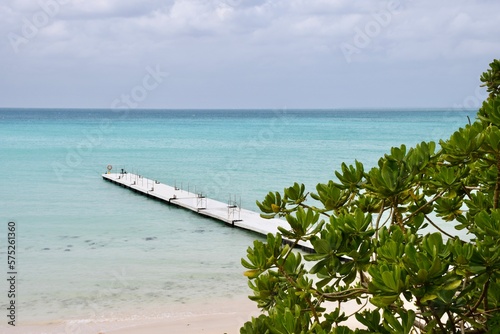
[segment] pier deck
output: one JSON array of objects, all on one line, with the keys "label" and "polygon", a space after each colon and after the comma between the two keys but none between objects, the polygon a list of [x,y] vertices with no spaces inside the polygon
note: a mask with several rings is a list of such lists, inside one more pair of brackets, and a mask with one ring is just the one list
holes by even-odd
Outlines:
[{"label": "pier deck", "polygon": [[[241,208],[234,203],[225,203],[205,197],[204,195],[191,192],[175,187],[132,173],[108,173],[102,175],[103,179],[149,197],[151,197],[166,203],[187,209],[203,216],[209,217],[223,222],[232,226],[255,232],[265,236],[269,233],[275,234],[280,226],[287,228],[289,227],[286,221],[277,218],[271,219],[262,218],[259,213]],[[298,246],[307,251],[314,251],[310,242],[300,242]]]}]

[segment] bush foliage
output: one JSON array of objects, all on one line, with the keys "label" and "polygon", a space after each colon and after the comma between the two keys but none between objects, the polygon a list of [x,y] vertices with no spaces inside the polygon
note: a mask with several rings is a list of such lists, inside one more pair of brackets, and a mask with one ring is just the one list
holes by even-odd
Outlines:
[{"label": "bush foliage", "polygon": [[[262,202],[257,202],[263,217],[285,217],[290,228],[283,228],[275,235],[267,235],[267,242],[255,241],[242,261],[253,295],[249,296],[264,313],[248,322],[240,330],[241,334],[293,333],[499,333],[500,323],[500,60],[494,60],[480,78],[490,95],[478,111],[476,121],[457,130],[448,140],[441,140],[437,149],[435,142],[423,142],[410,149],[403,145],[393,148],[379,160],[377,166],[367,171],[358,160],[352,165],[342,164],[340,170],[335,172],[336,180],[316,185],[316,192],[308,193],[303,185],[296,183],[282,192],[270,192]],[[315,252],[305,255],[292,250],[298,242],[310,242]],[[460,231],[456,236],[442,229],[443,224],[450,224]],[[314,199],[315,206],[306,204],[308,197]],[[283,238],[291,240],[293,245],[283,244]],[[352,324],[352,316],[357,320],[357,329]]]}]

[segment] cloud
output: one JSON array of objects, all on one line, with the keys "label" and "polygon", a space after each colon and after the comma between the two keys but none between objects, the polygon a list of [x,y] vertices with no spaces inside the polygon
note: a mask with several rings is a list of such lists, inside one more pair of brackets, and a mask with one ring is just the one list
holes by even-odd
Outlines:
[{"label": "cloud", "polygon": [[[485,11],[494,12],[499,6],[492,2],[482,6],[472,5],[463,2],[453,8],[450,1],[439,7],[429,1],[418,2],[399,0],[398,11],[388,12],[388,3],[376,3],[368,1],[356,2],[349,1],[305,0],[248,1],[240,0],[179,0],[167,2],[151,0],[142,2],[130,0],[89,0],[67,0],[67,4],[62,5],[46,27],[47,33],[39,36],[51,38],[40,42],[54,42],[55,37],[60,36],[60,42],[68,41],[67,35],[57,30],[63,27],[77,39],[82,39],[82,46],[94,40],[94,47],[102,47],[104,41],[108,41],[117,48],[120,44],[126,50],[132,39],[140,39],[144,44],[165,45],[183,43],[192,39],[222,46],[227,43],[274,46],[280,48],[300,44],[310,48],[314,44],[327,45],[338,52],[341,43],[352,43],[358,31],[366,33],[372,23],[377,23],[377,15],[384,12],[390,14],[387,25],[381,25],[371,44],[363,51],[382,49],[390,56],[413,54],[415,42],[421,43],[423,53],[441,43],[445,45],[456,43],[465,36],[476,44],[490,48],[494,41],[494,35],[489,28],[497,26],[493,16],[484,16]],[[16,0],[10,8],[2,8],[6,18],[18,17],[17,25],[22,26],[22,19],[41,11],[31,1]],[[58,0],[44,0],[45,7]],[[72,43],[68,43],[69,51],[74,51]],[[470,50],[472,55],[476,54],[475,50]]]},{"label": "cloud", "polygon": [[[401,61],[415,59],[438,59],[443,57],[448,59],[461,58],[469,56],[473,57],[477,55],[477,49],[461,49],[459,54],[456,48],[466,40],[470,43],[482,46],[483,51],[491,54],[500,50],[499,46],[495,46],[495,38],[500,32],[498,25],[494,23],[497,19],[491,15],[484,15],[489,12],[494,12],[500,10],[500,4],[489,3],[482,6],[462,1],[453,6],[451,2],[445,2],[439,7],[428,1],[418,2],[412,1],[406,3],[400,10],[391,15],[389,22],[386,26],[381,25],[380,31],[371,40],[371,44],[364,49],[362,60],[367,61],[373,61],[379,57],[372,57],[371,50],[377,51],[382,50],[381,56],[388,56],[393,60]],[[368,34],[369,24],[377,21],[372,12],[360,20],[354,28]],[[356,32],[351,35],[351,44]]]},{"label": "cloud", "polygon": [[[52,73],[65,71],[77,88],[81,82],[105,85],[100,78],[103,73],[118,80],[130,80],[148,65],[161,64],[179,77],[170,89],[181,92],[193,87],[202,90],[223,80],[238,83],[247,90],[257,86],[272,86],[276,96],[288,96],[283,77],[299,92],[324,91],[325,105],[333,103],[323,85],[352,84],[361,72],[376,75],[387,72],[389,76],[396,78],[407,64],[415,63],[433,70],[438,66],[452,66],[463,71],[480,62],[483,69],[485,60],[497,57],[500,51],[498,16],[493,14],[500,12],[500,3],[493,1],[444,0],[438,3],[426,0],[349,1],[345,0],[164,0],[13,0],[0,5],[0,36],[4,36],[0,51],[5,65],[4,80],[16,77],[16,68],[23,67],[26,72],[36,72],[35,65],[51,69]],[[236,92],[238,85],[234,84],[229,89],[237,96],[245,96],[244,92]],[[352,46],[348,61],[342,46]],[[412,80],[427,80],[415,71]],[[214,92],[212,101],[220,101],[219,92]],[[26,78],[26,85],[37,86]],[[266,97],[266,103],[272,100],[272,94]],[[12,35],[20,37],[13,43]],[[65,84],[55,80],[54,85]],[[110,90],[103,86],[102,92]]]}]

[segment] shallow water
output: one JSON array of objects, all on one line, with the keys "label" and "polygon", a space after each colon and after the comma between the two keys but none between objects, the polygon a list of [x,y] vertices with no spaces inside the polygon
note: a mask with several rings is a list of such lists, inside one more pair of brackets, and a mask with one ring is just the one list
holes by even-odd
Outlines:
[{"label": "shallow water", "polygon": [[[326,182],[343,161],[351,163],[357,158],[368,168],[393,146],[445,138],[475,115],[473,111],[445,110],[339,110],[335,111],[285,110],[242,111],[192,110],[169,111],[147,110],[116,111],[104,110],[14,110],[0,109],[0,219],[2,223],[0,257],[6,258],[6,223],[13,220],[17,226],[18,322],[114,317],[118,314],[145,316],[154,309],[188,302],[250,294],[240,261],[257,235],[227,227],[220,223],[177,208],[162,204],[103,181],[100,175],[110,163],[116,171],[123,168],[172,185],[203,192],[218,200],[237,199],[245,208],[257,210],[254,200],[262,200],[268,191],[280,190],[298,180],[310,188],[319,182]],[[8,299],[1,297],[0,304],[3,310]],[[5,281],[0,287],[3,291],[7,289]]]}]

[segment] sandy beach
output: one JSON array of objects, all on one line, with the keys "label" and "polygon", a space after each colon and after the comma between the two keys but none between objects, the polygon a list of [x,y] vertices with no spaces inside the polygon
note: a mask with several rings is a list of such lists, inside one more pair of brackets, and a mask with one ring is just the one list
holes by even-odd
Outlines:
[{"label": "sandy beach", "polygon": [[196,304],[185,304],[174,306],[167,306],[162,313],[154,313],[147,319],[131,315],[127,317],[119,318],[94,319],[59,321],[45,323],[25,324],[19,324],[15,327],[0,325],[0,333],[27,334],[103,334],[107,333],[114,334],[146,334],[169,333],[192,334],[196,333],[215,334],[238,334],[241,326],[253,316],[258,316],[259,312],[255,303],[243,297],[207,302]]},{"label": "sandy beach", "polygon": [[203,333],[208,334],[239,333],[240,327],[253,316],[258,316],[259,312],[255,303],[247,299],[243,298],[226,302],[211,303],[199,308],[195,307],[183,315],[174,318],[161,320],[144,324],[131,324],[115,330],[110,330],[109,333],[118,334],[139,334],[146,333],[150,334],[169,333],[177,333],[188,334]]}]

